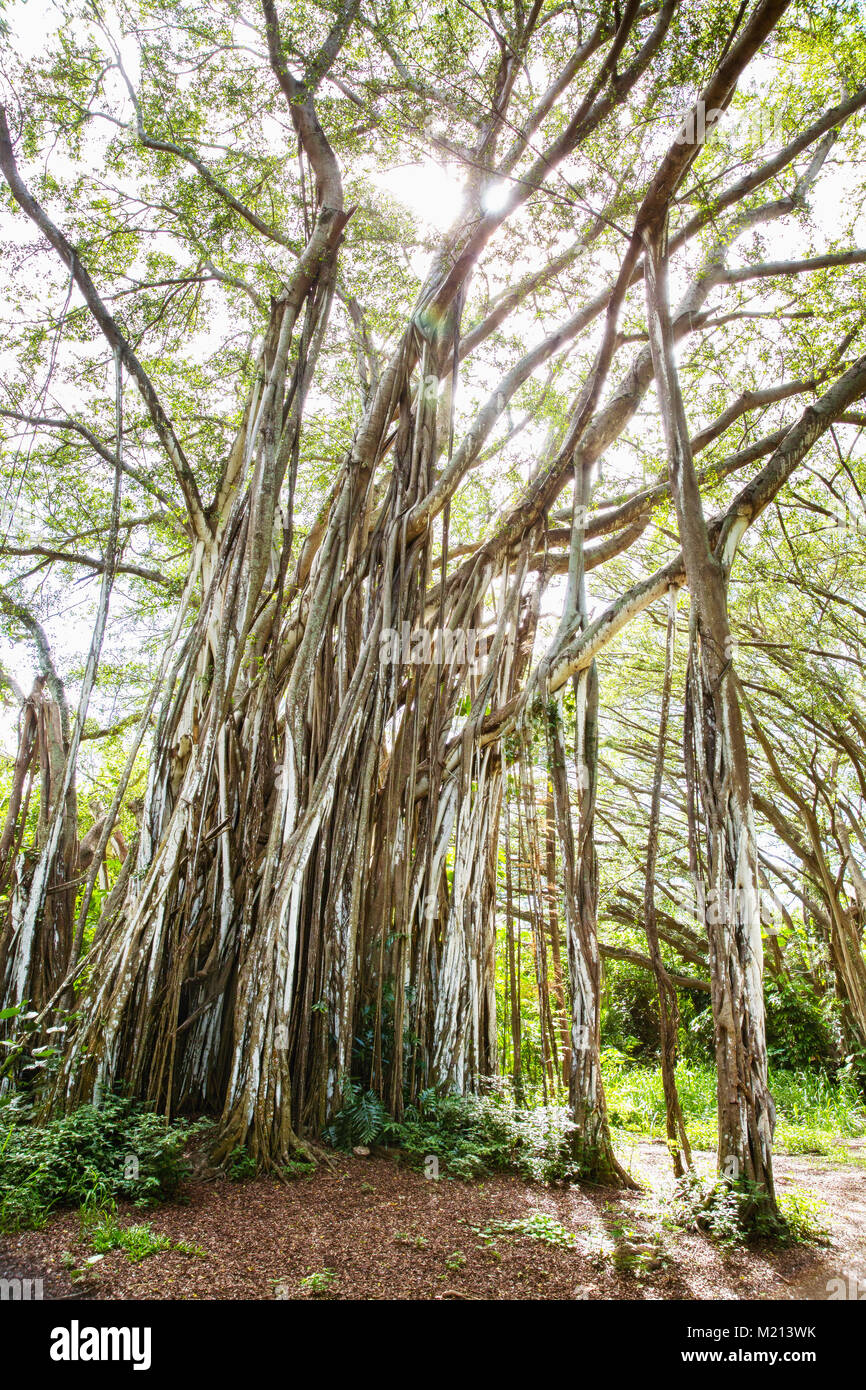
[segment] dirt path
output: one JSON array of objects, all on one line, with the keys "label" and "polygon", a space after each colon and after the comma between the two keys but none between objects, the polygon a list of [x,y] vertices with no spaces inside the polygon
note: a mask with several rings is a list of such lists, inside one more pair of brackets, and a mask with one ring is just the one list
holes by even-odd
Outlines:
[{"label": "dirt path", "polygon": [[[203,1258],[165,1251],[132,1265],[121,1251],[110,1252],[75,1283],[60,1258],[68,1251],[82,1267],[90,1249],[81,1243],[78,1214],[61,1212],[41,1231],[0,1238],[0,1277],[42,1277],[45,1298],[273,1299],[312,1296],[300,1280],[322,1274],[326,1296],[347,1299],[827,1299],[833,1280],[852,1275],[866,1281],[866,1169],[815,1158],[777,1158],[776,1167],[781,1192],[795,1184],[824,1200],[831,1241],[825,1248],[799,1246],[783,1250],[759,1246],[727,1255],[703,1235],[685,1233],[663,1222],[660,1198],[670,1185],[669,1162],[662,1144],[637,1143],[625,1156],[646,1190],[628,1194],[590,1187],[555,1189],[502,1177],[479,1183],[427,1180],[387,1156],[339,1158],[333,1171],[321,1166],[312,1177],[285,1184],[265,1178],[240,1184],[222,1180],[190,1184],[187,1203],[124,1213],[130,1221],[146,1220],[153,1230],[202,1248]],[[495,1222],[534,1219],[537,1212],[558,1223],[575,1237],[575,1249],[548,1244],[530,1235],[499,1233],[487,1240],[477,1232]]]}]

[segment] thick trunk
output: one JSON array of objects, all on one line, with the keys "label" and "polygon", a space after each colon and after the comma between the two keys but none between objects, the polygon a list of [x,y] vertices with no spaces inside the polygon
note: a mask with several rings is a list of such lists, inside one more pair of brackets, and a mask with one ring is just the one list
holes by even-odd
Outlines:
[{"label": "thick trunk", "polygon": [[[296,787],[310,778],[306,729],[290,703],[283,717],[274,658],[284,650],[279,625],[292,534],[291,483],[287,516],[279,503],[284,482],[292,473],[304,398],[328,316],[342,215],[324,207],[310,242],[321,249],[314,277],[303,272],[274,310],[262,353],[260,373],[226,471],[212,541],[197,544],[187,602],[197,579],[203,596],[194,622],[182,638],[184,611],[178,615],[148,781],[135,871],[116,930],[108,930],[94,946],[94,991],[58,1084],[70,1104],[123,1080],[134,1092],[172,1107],[223,1109],[226,1133],[262,1151],[285,1155],[293,1142],[287,1066],[288,1006],[297,962],[297,923],[292,919],[293,883],[303,878],[308,856]],[[278,874],[283,850],[296,873]]]},{"label": "thick trunk", "polygon": [[[775,1210],[771,1149],[776,1114],[768,1087],[762,976],[763,963],[758,866],[747,752],[732,662],[732,644],[727,612],[726,579],[739,533],[729,535],[722,558],[711,553],[673,350],[663,227],[645,236],[647,311],[656,382],[667,446],[671,482],[691,602],[687,765],[701,803],[703,823],[705,921],[709,944],[718,1084],[719,1172],[754,1185],[755,1205]],[[697,818],[691,817],[693,835]]]},{"label": "thick trunk", "polygon": [[[275,305],[258,377],[229,465],[213,541],[195,551],[203,601],[185,638],[178,637],[157,726],[136,868],[117,928],[107,930],[93,948],[93,993],[57,1086],[69,1105],[119,1081],[167,1109],[207,1109],[221,1114],[221,1153],[243,1144],[265,1163],[284,1159],[303,1133],[318,1133],[340,1107],[347,1078],[363,1074],[396,1112],[425,1085],[468,1091],[496,1069],[494,941],[501,760],[495,745],[479,748],[475,733],[488,702],[511,698],[537,606],[520,611],[525,565],[515,575],[483,676],[471,673],[472,652],[442,661],[394,657],[388,634],[426,630],[434,532],[407,544],[403,517],[431,487],[437,451],[437,393],[429,388],[452,353],[452,320],[407,336],[368,409],[331,500],[314,552],[305,547],[291,576],[292,486],[303,399],[326,323],[343,216],[321,209],[319,270]],[[465,693],[472,700],[458,776],[441,777],[442,745]],[[490,576],[486,571],[444,614],[451,630],[475,629]],[[394,460],[382,499],[371,496],[373,468],[387,442]],[[373,1019],[370,1056],[357,1044],[364,1017]],[[410,375],[417,360],[424,389],[413,392]]]},{"label": "thick trunk", "polygon": [[731,671],[724,673],[725,662],[716,655],[728,649],[697,632],[689,672],[689,746],[687,752],[689,771],[700,791],[704,825],[705,864],[701,886],[709,948],[718,1083],[719,1169],[724,1176],[756,1184],[758,1204],[775,1204],[771,1151],[776,1112],[768,1088],[762,976],[763,959],[755,832],[750,801],[736,777],[736,763],[745,763],[745,747]]}]

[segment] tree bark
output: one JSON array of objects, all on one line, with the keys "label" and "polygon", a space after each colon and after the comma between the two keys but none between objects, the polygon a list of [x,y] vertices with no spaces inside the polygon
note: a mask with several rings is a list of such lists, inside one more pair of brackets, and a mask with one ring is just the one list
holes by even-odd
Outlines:
[{"label": "tree bark", "polygon": [[720,1174],[750,1185],[754,1210],[776,1212],[771,1151],[776,1114],[768,1086],[762,975],[763,965],[758,866],[747,753],[732,663],[733,651],[726,602],[726,570],[733,558],[733,546],[727,546],[721,558],[711,552],[674,357],[668,299],[663,223],[645,233],[647,310],[657,389],[666,440],[671,483],[691,601],[689,666],[687,696],[691,717],[687,767],[696,784],[703,811],[705,863],[704,914],[709,944],[716,1051]]}]

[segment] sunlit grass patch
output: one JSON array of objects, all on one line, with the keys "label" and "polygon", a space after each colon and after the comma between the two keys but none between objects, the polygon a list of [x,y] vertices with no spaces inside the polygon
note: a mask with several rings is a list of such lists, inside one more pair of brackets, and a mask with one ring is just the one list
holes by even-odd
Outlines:
[{"label": "sunlit grass patch", "polygon": [[[822,1071],[783,1071],[770,1069],[770,1086],[778,1112],[774,1146],[777,1152],[791,1154],[818,1154],[838,1160],[862,1163],[864,1156],[850,1150],[845,1141],[866,1134],[866,1107],[853,1082],[845,1078],[835,1081]],[[603,1070],[610,1122],[626,1143],[628,1134],[664,1139],[666,1134],[663,1084],[660,1068],[630,1066],[622,1054],[608,1048],[603,1055]],[[697,1149],[715,1149],[717,1142],[716,1100],[716,1073],[712,1067],[681,1063],[676,1073],[679,1096],[691,1144]]]}]

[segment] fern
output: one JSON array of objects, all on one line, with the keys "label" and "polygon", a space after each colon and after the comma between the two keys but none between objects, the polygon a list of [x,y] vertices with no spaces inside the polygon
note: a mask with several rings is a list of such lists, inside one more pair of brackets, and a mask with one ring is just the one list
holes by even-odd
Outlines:
[{"label": "fern", "polygon": [[349,1148],[355,1145],[369,1145],[377,1142],[391,1130],[394,1123],[376,1093],[371,1090],[364,1091],[358,1083],[348,1082],[343,1091],[343,1105],[328,1133],[328,1137],[336,1147]]},{"label": "fern", "polygon": [[367,1091],[358,1098],[351,1112],[351,1128],[353,1137],[358,1144],[367,1145],[375,1142],[381,1134],[386,1118],[386,1113],[378,1096],[372,1091]]}]

